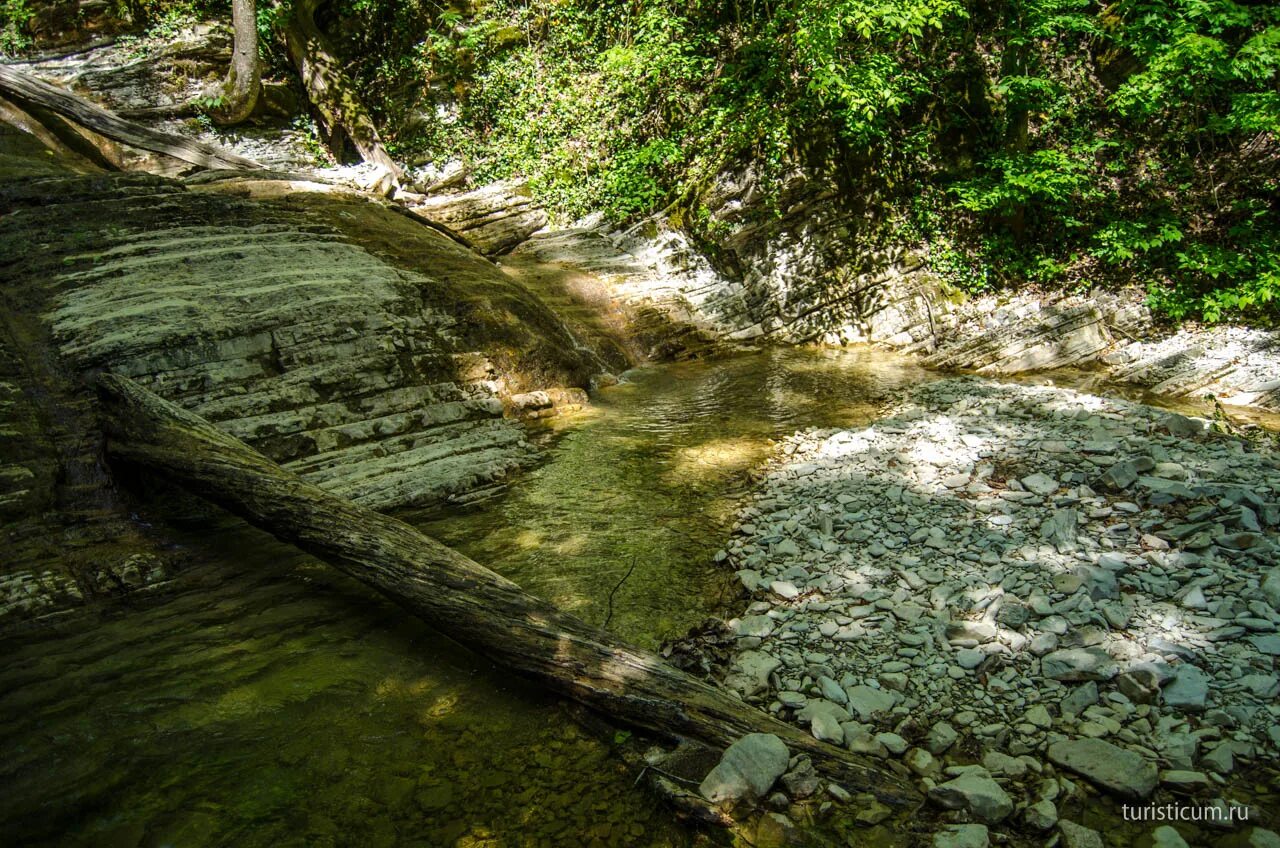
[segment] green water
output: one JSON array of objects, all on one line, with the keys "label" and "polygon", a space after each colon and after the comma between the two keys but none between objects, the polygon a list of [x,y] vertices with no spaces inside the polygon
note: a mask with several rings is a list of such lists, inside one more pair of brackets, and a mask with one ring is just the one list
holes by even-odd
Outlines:
[{"label": "green water", "polygon": [[749,476],[770,451],[770,440],[809,426],[828,427],[870,421],[909,384],[937,377],[903,359],[870,352],[775,350],[708,363],[686,363],[636,370],[624,383],[600,392],[589,411],[561,423],[550,461],[530,472],[506,496],[468,511],[418,522],[427,532],[592,623],[603,625],[634,643],[654,648],[665,638],[680,635],[738,595],[725,569],[716,567],[713,556],[726,539],[732,512],[752,485]]},{"label": "green water", "polygon": [[[505,674],[346,578],[254,531],[204,528],[186,543],[207,565],[175,596],[57,636],[6,644],[0,666],[0,839],[4,844],[112,846],[397,845],[448,846],[689,845],[705,838],[679,828],[610,753],[611,740],[579,728],[567,708]],[[726,603],[724,575],[712,564],[729,516],[770,439],[806,427],[864,422],[926,373],[904,361],[878,354],[778,351],[721,361],[643,369],[601,394],[591,411],[554,425],[548,459],[498,498],[455,515],[411,517],[443,540],[588,619],[649,647],[683,631]]]}]

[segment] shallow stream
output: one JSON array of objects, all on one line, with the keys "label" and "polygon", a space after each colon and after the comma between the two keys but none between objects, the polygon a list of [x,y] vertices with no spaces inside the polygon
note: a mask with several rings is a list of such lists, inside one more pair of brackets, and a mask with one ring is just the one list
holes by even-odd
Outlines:
[{"label": "shallow stream", "polygon": [[[517,681],[343,576],[255,531],[196,528],[187,544],[209,562],[177,595],[62,634],[7,644],[0,664],[0,810],[6,844],[111,846],[404,845],[440,846],[689,845],[698,837],[676,826],[609,751],[610,741],[578,727],[567,708]],[[872,419],[912,384],[935,377],[904,359],[877,353],[790,350],[642,369],[600,394],[589,411],[551,424],[548,459],[500,496],[462,511],[408,517],[447,543],[582,617],[649,648],[738,603],[714,555],[771,439],[805,427],[852,426]]]},{"label": "shallow stream", "polygon": [[[694,839],[640,790],[603,740],[577,727],[566,708],[515,680],[348,579],[254,531],[205,530],[189,541],[211,563],[176,597],[70,633],[7,645],[0,668],[0,812],[8,844],[120,846],[281,845],[685,845]],[[871,419],[882,404],[928,374],[903,360],[876,355],[774,351],[717,362],[645,368],[602,393],[588,413],[554,423],[548,459],[495,500],[453,514],[409,517],[442,540],[584,617],[648,647],[683,632],[728,601],[725,576],[712,562],[749,471],[767,452],[769,439],[805,426],[833,426]]]}]

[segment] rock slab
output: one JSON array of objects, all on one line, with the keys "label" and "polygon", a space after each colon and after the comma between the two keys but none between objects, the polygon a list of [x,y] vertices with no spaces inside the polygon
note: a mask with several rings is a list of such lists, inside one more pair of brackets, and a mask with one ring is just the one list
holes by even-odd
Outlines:
[{"label": "rock slab", "polygon": [[1085,738],[1059,741],[1049,745],[1048,756],[1052,762],[1084,777],[1104,789],[1125,798],[1139,800],[1150,796],[1157,783],[1157,768],[1138,754],[1100,739]]}]

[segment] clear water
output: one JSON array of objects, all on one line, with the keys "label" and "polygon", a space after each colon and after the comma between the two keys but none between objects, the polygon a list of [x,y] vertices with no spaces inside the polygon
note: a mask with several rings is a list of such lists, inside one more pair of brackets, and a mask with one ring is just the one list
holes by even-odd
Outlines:
[{"label": "clear water", "polygon": [[[5,645],[0,667],[0,840],[9,844],[110,846],[401,845],[443,846],[688,845],[704,838],[678,827],[609,752],[611,741],[577,727],[569,709],[510,677],[360,586],[255,531],[204,527],[187,544],[209,562],[179,595],[61,635]],[[547,462],[518,480],[505,495],[459,514],[413,519],[452,545],[578,614],[649,647],[682,632],[722,604],[725,579],[712,560],[737,497],[748,489],[747,473],[768,450],[768,440],[807,425],[833,426],[867,420],[907,385],[929,376],[905,361],[872,354],[775,351],[718,362],[644,368],[601,395],[591,411],[556,425]]]},{"label": "clear water", "polygon": [[[244,528],[206,527],[194,530],[185,545],[207,562],[177,595],[59,635],[6,644],[0,657],[0,844],[92,846],[617,846],[686,846],[709,838],[678,826],[610,752],[611,738],[579,727],[570,709],[487,663],[361,586],[266,536]],[[938,376],[884,353],[780,350],[729,359],[640,369],[596,398],[590,411],[551,424],[547,462],[519,478],[504,495],[460,512],[407,516],[433,535],[588,620],[650,648],[738,602],[713,557],[770,441],[804,427],[852,426],[869,421],[911,385]],[[857,844],[897,844],[907,837],[885,826],[858,830]],[[1077,384],[1089,376],[1059,375],[1058,382]]]},{"label": "clear water", "polygon": [[726,538],[733,509],[750,487],[749,474],[769,452],[770,440],[809,426],[836,426],[869,421],[908,385],[937,377],[900,358],[868,352],[775,350],[708,363],[688,363],[638,369],[624,383],[600,392],[589,411],[560,423],[550,461],[533,470],[501,498],[474,509],[418,522],[427,532],[592,623],[603,624],[630,641],[651,648],[699,623],[737,593],[712,558]]}]

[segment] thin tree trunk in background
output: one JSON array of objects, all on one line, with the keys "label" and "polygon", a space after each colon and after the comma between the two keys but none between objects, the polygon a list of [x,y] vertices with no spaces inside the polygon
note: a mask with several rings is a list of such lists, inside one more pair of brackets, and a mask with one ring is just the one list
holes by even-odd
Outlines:
[{"label": "thin tree trunk in background", "polygon": [[256,106],[261,87],[261,69],[259,55],[255,0],[232,0],[234,40],[232,60],[222,91],[222,102],[209,113],[216,123],[223,125],[233,125],[242,122],[248,118]]},{"label": "thin tree trunk in background", "polygon": [[821,772],[852,790],[872,793],[890,804],[916,803],[920,797],[910,785],[884,767],[869,764],[747,704],[722,689],[680,671],[650,652],[639,650],[522,590],[519,586],[400,521],[310,485],[201,418],[162,399],[127,378],[105,374],[98,385],[105,404],[109,453],[166,477],[382,592],[451,638],[558,693],[620,721],[671,738],[687,737],[720,750],[751,731],[777,734],[794,753],[807,752]]},{"label": "thin tree trunk in background", "polygon": [[321,0],[296,0],[286,28],[286,43],[288,54],[300,76],[309,99],[321,123],[331,151],[336,155],[340,155],[343,138],[349,140],[364,161],[383,167],[398,184],[402,176],[401,170],[386,151],[372,118],[355,92],[353,83],[343,71],[328,41],[315,22],[315,14]]}]

